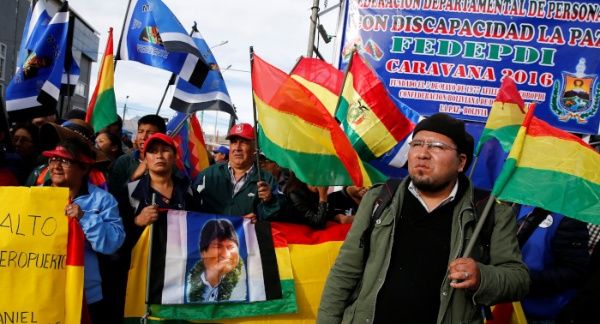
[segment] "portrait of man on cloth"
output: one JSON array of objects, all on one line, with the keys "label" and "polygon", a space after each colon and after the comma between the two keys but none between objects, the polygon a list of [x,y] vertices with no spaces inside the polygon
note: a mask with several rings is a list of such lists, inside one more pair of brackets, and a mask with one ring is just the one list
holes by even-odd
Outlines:
[{"label": "portrait of man on cloth", "polygon": [[[242,219],[238,217],[230,219],[224,218],[210,219],[203,223],[200,228],[192,228],[188,230],[188,254],[185,287],[185,303],[214,303],[236,301],[247,301],[247,278],[246,267],[247,251],[244,232],[241,226],[234,226],[234,222],[241,224]],[[237,233],[236,228],[241,229]]]}]

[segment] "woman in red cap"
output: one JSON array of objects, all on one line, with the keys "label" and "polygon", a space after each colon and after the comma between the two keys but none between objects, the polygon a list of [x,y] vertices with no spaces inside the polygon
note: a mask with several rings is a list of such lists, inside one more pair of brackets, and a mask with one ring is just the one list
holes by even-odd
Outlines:
[{"label": "woman in red cap", "polygon": [[122,321],[126,284],[132,250],[146,226],[156,222],[158,226],[153,227],[156,236],[161,243],[166,244],[166,218],[163,213],[168,209],[185,210],[197,210],[194,204],[189,182],[186,178],[179,173],[175,167],[177,156],[175,144],[172,138],[162,133],[155,133],[144,142],[143,151],[144,161],[146,168],[146,173],[138,180],[128,183],[127,187],[128,195],[128,202],[122,202],[121,212],[125,226],[126,236],[125,242],[117,254],[117,258],[111,266],[113,275],[110,294],[114,294],[111,298],[111,311],[113,318],[108,323]]},{"label": "woman in red cap", "polygon": [[86,238],[84,266],[84,280],[85,294],[92,323],[106,323],[104,316],[105,312],[98,261],[96,252],[104,254],[112,254],[122,245],[125,235],[123,224],[119,215],[117,202],[111,194],[88,182],[88,176],[92,165],[96,163],[96,155],[89,145],[77,138],[68,138],[59,143],[53,150],[43,152],[43,155],[49,158],[48,162],[50,175],[50,180],[44,184],[56,187],[65,187],[69,189],[69,202],[65,208],[66,216],[77,219],[81,226]]}]

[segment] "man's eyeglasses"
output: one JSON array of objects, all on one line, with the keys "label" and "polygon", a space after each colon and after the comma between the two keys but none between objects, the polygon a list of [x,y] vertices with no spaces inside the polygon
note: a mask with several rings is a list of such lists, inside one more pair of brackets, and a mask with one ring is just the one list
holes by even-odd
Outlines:
[{"label": "man's eyeglasses", "polygon": [[442,142],[434,141],[414,140],[409,143],[410,148],[413,149],[423,148],[425,147],[428,151],[435,152],[442,152],[448,150],[457,150],[457,148],[449,145]]},{"label": "man's eyeglasses", "polygon": [[62,158],[56,157],[50,157],[48,161],[48,165],[55,165],[60,164],[61,167],[65,168],[69,168],[76,162]]}]

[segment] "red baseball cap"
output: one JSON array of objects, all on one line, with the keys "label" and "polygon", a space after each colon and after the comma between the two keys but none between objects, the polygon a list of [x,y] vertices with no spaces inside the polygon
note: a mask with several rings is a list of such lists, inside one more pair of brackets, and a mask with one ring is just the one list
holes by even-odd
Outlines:
[{"label": "red baseball cap", "polygon": [[226,138],[228,140],[232,138],[233,137],[240,137],[249,140],[255,140],[255,134],[254,129],[250,124],[246,123],[240,123],[242,124],[237,124],[232,127],[229,132]]},{"label": "red baseball cap", "polygon": [[42,155],[49,158],[53,157],[57,157],[62,158],[73,161],[75,161],[87,164],[92,164],[96,163],[96,160],[83,154],[78,157],[80,158],[75,158],[65,147],[61,146],[56,146],[55,149],[42,152]]},{"label": "red baseball cap", "polygon": [[165,134],[161,133],[155,133],[152,135],[145,141],[144,146],[144,154],[146,150],[150,145],[153,142],[159,141],[173,148],[176,153],[177,151],[174,140],[169,136]]}]

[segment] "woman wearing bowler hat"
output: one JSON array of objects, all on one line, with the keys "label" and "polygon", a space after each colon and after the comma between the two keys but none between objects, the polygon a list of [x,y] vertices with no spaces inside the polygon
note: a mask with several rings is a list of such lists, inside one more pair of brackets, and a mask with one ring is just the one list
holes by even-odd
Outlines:
[{"label": "woman wearing bowler hat", "polygon": [[69,189],[69,202],[65,208],[66,216],[77,219],[86,237],[86,242],[84,254],[84,279],[85,295],[92,323],[107,323],[104,319],[105,310],[104,306],[97,253],[112,254],[122,245],[125,235],[123,224],[119,215],[117,202],[111,194],[88,182],[88,176],[92,167],[97,161],[95,153],[89,145],[79,138],[74,137],[63,140],[52,150],[44,151],[43,155],[48,158],[50,179],[44,184],[55,187],[65,187]]}]

